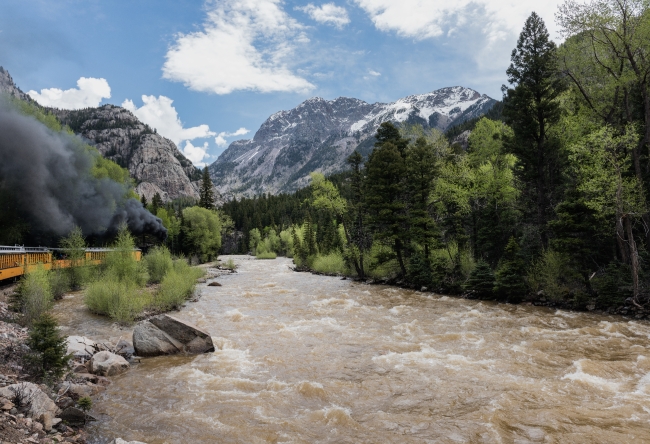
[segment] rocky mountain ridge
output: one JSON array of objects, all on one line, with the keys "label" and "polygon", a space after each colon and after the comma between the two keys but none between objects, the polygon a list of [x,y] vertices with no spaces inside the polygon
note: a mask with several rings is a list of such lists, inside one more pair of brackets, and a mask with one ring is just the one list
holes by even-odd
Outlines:
[{"label": "rocky mountain ridge", "polygon": [[[136,181],[136,192],[150,201],[157,192],[164,201],[187,197],[197,199],[201,172],[183,154],[172,141],[163,137],[124,108],[113,105],[104,105],[100,107],[77,110],[67,110],[52,108],[45,108],[89,143],[97,148],[104,157],[114,161],[128,170],[131,176]],[[32,98],[17,87],[8,71],[0,66],[0,93],[25,101],[36,103]]]},{"label": "rocky mountain ridge", "polygon": [[375,133],[381,122],[390,121],[402,124],[418,124],[428,129],[433,128],[443,131],[452,126],[486,113],[497,101],[470,89],[462,87],[448,87],[425,94],[408,96],[391,103],[380,103],[370,104],[361,100],[342,97],[329,101],[316,97],[307,100],[291,110],[278,112],[270,116],[262,125],[251,140],[234,141],[208,169],[219,192],[229,197],[248,196],[264,193],[290,192],[307,184],[309,172],[316,170],[329,174],[344,170],[346,166],[345,159],[356,149],[366,156],[372,148]]}]

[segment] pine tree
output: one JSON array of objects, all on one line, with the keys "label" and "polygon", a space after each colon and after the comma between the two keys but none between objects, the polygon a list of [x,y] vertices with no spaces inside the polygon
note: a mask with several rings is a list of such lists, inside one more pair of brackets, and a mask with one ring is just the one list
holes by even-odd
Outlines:
[{"label": "pine tree", "polygon": [[490,266],[487,262],[480,260],[472,271],[465,285],[465,289],[474,291],[478,297],[482,298],[491,296],[495,285],[495,276]]},{"label": "pine tree", "polygon": [[213,184],[211,179],[209,173],[207,166],[203,169],[201,185],[199,195],[200,195],[199,206],[208,209],[214,209],[215,205],[214,200]]},{"label": "pine tree", "polygon": [[527,292],[527,287],[524,280],[525,274],[525,266],[523,260],[519,254],[520,247],[514,237],[511,237],[507,245],[503,256],[495,274],[495,281],[494,292],[498,295],[500,299],[512,302],[519,302]]},{"label": "pine tree", "polygon": [[27,344],[34,353],[32,357],[33,362],[37,366],[44,376],[58,378],[63,374],[68,365],[69,356],[65,354],[67,349],[66,339],[62,336],[57,328],[57,322],[50,314],[44,314],[34,323],[30,332]]},{"label": "pine tree", "polygon": [[146,208],[148,204],[147,200],[146,195],[143,194],[141,197],[141,200],[140,200],[143,206],[144,207]]},{"label": "pine tree", "polygon": [[402,275],[406,276],[407,272],[404,261],[404,246],[409,237],[406,225],[408,218],[405,191],[405,185],[406,167],[405,162],[397,146],[388,140],[373,150],[366,164],[366,200],[370,223],[375,239],[387,242],[393,249],[398,260]]},{"label": "pine tree", "polygon": [[513,128],[514,136],[508,145],[520,162],[520,177],[525,185],[524,195],[528,198],[534,210],[531,215],[540,232],[542,244],[546,246],[548,238],[546,232],[547,213],[551,202],[550,196],[557,188],[553,182],[558,176],[558,142],[552,138],[549,129],[560,119],[560,105],[556,99],[566,87],[559,74],[555,42],[550,40],[548,31],[542,19],[534,11],[526,21],[517,43],[517,47],[512,52],[511,58],[512,62],[507,70],[508,80],[513,88],[502,87],[505,94],[503,112],[506,122]]},{"label": "pine tree", "polygon": [[157,191],[152,199],[151,206],[151,213],[155,215],[157,214],[159,208],[163,207],[163,202],[161,197],[159,193]]}]

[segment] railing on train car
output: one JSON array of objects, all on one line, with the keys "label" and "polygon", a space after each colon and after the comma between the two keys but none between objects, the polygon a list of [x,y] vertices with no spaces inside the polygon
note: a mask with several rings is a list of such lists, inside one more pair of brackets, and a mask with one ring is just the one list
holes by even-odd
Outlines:
[{"label": "railing on train car", "polygon": [[[44,265],[46,269],[57,268],[66,268],[72,266],[70,259],[53,257],[53,252],[60,255],[65,253],[67,249],[56,248],[34,247],[15,246],[0,246],[0,280],[18,277],[25,273],[25,270],[30,269],[40,264]],[[97,265],[102,263],[105,259],[107,253],[115,250],[108,248],[86,248],[85,253],[84,262],[88,264]],[[133,252],[134,257],[137,261],[141,261],[141,250],[135,249]]]}]

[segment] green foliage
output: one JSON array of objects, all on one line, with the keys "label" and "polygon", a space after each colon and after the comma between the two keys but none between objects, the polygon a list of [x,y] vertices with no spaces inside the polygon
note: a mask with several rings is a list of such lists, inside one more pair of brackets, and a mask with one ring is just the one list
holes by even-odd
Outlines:
[{"label": "green foliage", "polygon": [[429,258],[428,259],[423,252],[419,252],[412,256],[409,262],[408,273],[409,281],[418,287],[430,287],[433,285],[434,279]]},{"label": "green foliage", "polygon": [[541,257],[534,261],[528,273],[528,284],[533,291],[543,291],[543,294],[552,301],[561,301],[567,298],[579,289],[579,279],[576,279],[575,273],[571,268],[567,257],[555,251],[549,249],[544,251]]},{"label": "green foliage", "polygon": [[62,299],[63,295],[67,292],[71,290],[70,275],[69,270],[65,269],[58,268],[54,268],[48,273],[49,283],[51,289],[51,293],[54,300]]},{"label": "green foliage", "polygon": [[495,274],[495,280],[494,293],[501,299],[511,302],[520,302],[527,293],[527,287],[525,281],[525,266],[523,261],[519,254],[520,248],[514,237],[511,237],[505,249],[504,255],[500,262]]},{"label": "green foliage", "polygon": [[174,262],[173,267],[164,277],[161,282],[160,287],[156,295],[155,304],[159,309],[164,310],[177,309],[181,306],[193,295],[197,279],[203,275],[202,270],[194,267],[190,267],[185,260],[181,259]]},{"label": "green foliage", "polygon": [[77,402],[77,405],[81,410],[85,412],[89,411],[92,407],[93,403],[91,398],[87,396],[85,396],[80,398]]},{"label": "green foliage", "polygon": [[199,194],[200,195],[199,206],[203,208],[210,209],[214,209],[214,195],[213,188],[214,186],[210,177],[209,172],[207,166],[203,168],[201,183]]},{"label": "green foliage", "polygon": [[222,222],[218,214],[214,211],[199,207],[191,207],[183,210],[182,212],[184,223],[183,228],[183,232],[186,239],[189,251],[194,254],[198,254],[203,262],[206,262],[217,257],[221,244],[221,234]]},{"label": "green foliage", "polygon": [[84,301],[85,305],[94,313],[105,315],[118,322],[126,325],[130,324],[152,303],[152,297],[148,292],[139,290],[133,281],[119,281],[114,278],[114,275],[109,275],[89,284],[86,290]]},{"label": "green foliage", "polygon": [[137,286],[143,286],[148,280],[147,268],[145,263],[137,261],[134,254],[135,245],[132,237],[126,225],[122,225],[119,229],[117,237],[112,247],[112,251],[107,254],[104,264],[104,275],[116,281],[121,282],[131,283]]},{"label": "green foliage", "polygon": [[17,290],[18,298],[16,302],[17,308],[23,315],[23,321],[29,325],[41,317],[51,307],[53,299],[52,291],[48,271],[40,265],[33,268],[26,274],[22,277]]},{"label": "green foliage", "polygon": [[488,298],[492,296],[493,291],[495,284],[495,276],[489,264],[484,261],[479,261],[474,269],[470,274],[468,279],[464,286],[466,290],[474,291],[479,298]]},{"label": "green foliage", "polygon": [[36,320],[31,327],[27,344],[33,353],[31,357],[33,362],[45,377],[58,378],[63,375],[68,367],[68,363],[70,356],[66,355],[67,348],[66,339],[60,334],[56,320],[49,314],[44,313]]},{"label": "green foliage", "polygon": [[630,272],[629,267],[619,262],[610,262],[602,273],[593,280],[593,285],[597,293],[597,297],[596,301],[598,308],[602,309],[622,304],[627,298],[632,296],[632,283],[630,277]]},{"label": "green foliage", "polygon": [[256,256],[257,259],[275,259],[277,258],[277,254],[273,252],[264,251],[264,252],[257,253]]},{"label": "green foliage", "polygon": [[231,269],[229,270],[234,270],[236,269],[236,265],[233,259],[231,258],[230,258],[222,265],[226,268]]},{"label": "green foliage", "polygon": [[167,248],[163,246],[156,246],[148,254],[144,256],[143,260],[146,266],[149,276],[149,283],[160,283],[164,277],[173,267],[173,262],[171,254]]},{"label": "green foliage", "polygon": [[344,275],[348,273],[348,269],[345,261],[340,252],[334,252],[323,256],[318,256],[313,260],[312,269],[317,272],[333,275]]},{"label": "green foliage", "polygon": [[70,262],[70,267],[67,271],[70,289],[79,290],[87,281],[89,277],[89,270],[86,264],[86,243],[82,231],[79,227],[74,227],[72,231],[65,237],[61,240],[60,244],[61,248],[65,249],[65,256]]}]

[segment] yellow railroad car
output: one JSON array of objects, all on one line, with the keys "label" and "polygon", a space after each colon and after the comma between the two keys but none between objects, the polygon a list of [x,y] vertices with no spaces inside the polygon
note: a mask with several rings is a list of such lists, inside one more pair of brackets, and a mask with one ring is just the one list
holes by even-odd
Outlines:
[{"label": "yellow railroad car", "polygon": [[[56,268],[66,268],[73,265],[71,260],[65,258],[66,249],[52,249],[41,247],[7,246],[0,246],[0,281],[19,277],[40,265],[49,270]],[[100,265],[105,259],[107,254],[113,250],[104,248],[88,248],[85,252],[85,258],[84,263],[87,265]],[[134,258],[138,261],[141,261],[142,253],[139,249],[133,251]]]}]

